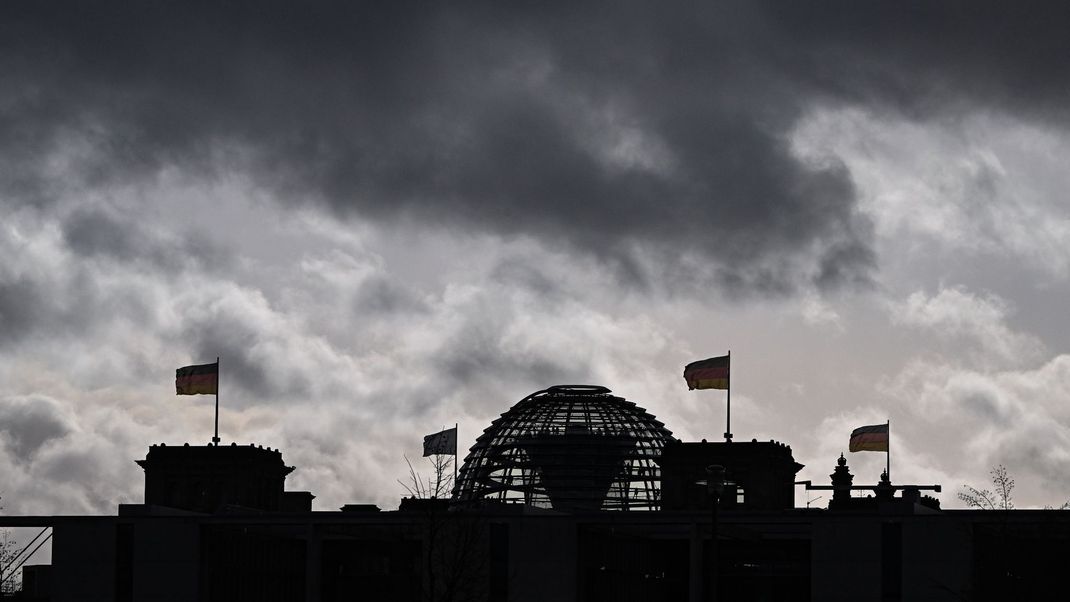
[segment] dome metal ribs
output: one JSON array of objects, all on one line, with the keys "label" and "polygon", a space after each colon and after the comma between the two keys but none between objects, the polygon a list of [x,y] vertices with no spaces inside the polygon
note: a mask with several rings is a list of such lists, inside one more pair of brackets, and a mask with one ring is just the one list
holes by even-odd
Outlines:
[{"label": "dome metal ribs", "polygon": [[655,462],[666,442],[673,439],[671,432],[642,408],[611,393],[608,388],[592,386],[557,386],[529,395],[492,422],[472,447],[460,472],[454,499],[457,504],[473,504],[485,501],[520,503],[563,510],[657,510],[660,503],[660,470]]}]

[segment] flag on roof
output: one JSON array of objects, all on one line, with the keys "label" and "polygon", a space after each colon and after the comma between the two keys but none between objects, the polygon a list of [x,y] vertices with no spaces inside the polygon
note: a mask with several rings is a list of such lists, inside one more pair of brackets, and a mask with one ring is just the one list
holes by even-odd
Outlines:
[{"label": "flag on roof", "polygon": [[425,436],[423,444],[423,457],[439,454],[457,454],[457,428],[456,427]]},{"label": "flag on roof", "polygon": [[211,364],[193,365],[180,368],[176,370],[176,395],[218,394],[218,363]]},{"label": "flag on roof", "polygon": [[889,425],[886,424],[857,427],[852,433],[850,438],[849,447],[849,452],[866,451],[882,451],[887,452],[889,448]]},{"label": "flag on roof", "polygon": [[728,389],[730,377],[730,355],[726,355],[693,362],[685,367],[683,375],[688,384],[690,390],[701,389]]}]

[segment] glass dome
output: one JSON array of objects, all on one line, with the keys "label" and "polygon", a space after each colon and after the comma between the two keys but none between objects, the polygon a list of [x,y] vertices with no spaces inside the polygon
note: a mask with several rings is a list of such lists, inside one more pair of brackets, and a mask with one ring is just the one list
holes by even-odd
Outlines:
[{"label": "glass dome", "polygon": [[563,510],[657,510],[660,502],[660,470],[656,462],[666,442],[673,440],[672,433],[644,409],[600,386],[569,386],[561,385],[531,394],[492,422],[470,450],[460,471],[454,494],[455,504],[467,505],[486,500],[526,504]]}]

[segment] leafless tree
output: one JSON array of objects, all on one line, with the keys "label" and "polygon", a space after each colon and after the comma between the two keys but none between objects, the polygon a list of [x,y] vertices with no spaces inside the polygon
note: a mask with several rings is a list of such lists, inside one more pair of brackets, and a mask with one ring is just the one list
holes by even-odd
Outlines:
[{"label": "leafless tree", "polygon": [[[487,599],[485,572],[490,564],[487,556],[489,524],[478,510],[455,511],[446,509],[440,504],[431,503],[424,506],[424,517],[427,530],[426,546],[426,586],[423,598],[429,602],[473,602]],[[453,467],[454,457],[449,455],[434,455],[429,457],[431,472],[425,477],[415,469],[409,459],[405,458],[409,471],[408,481],[397,480],[412,498],[424,500],[447,500],[451,497],[454,482]]]},{"label": "leafless tree", "polygon": [[[986,510],[1014,510],[1012,492],[1015,486],[1014,479],[1009,476],[1006,469],[1003,465],[999,465],[990,471],[995,492],[987,489],[980,490],[968,485],[963,485],[964,491],[957,494],[959,499],[963,501],[968,507]],[[1049,510],[1070,510],[1070,499],[1057,507],[1045,504],[1044,509]]]},{"label": "leafless tree", "polygon": [[963,485],[964,491],[958,493],[958,498],[971,508],[986,510],[1010,510],[1014,509],[1012,492],[1015,486],[1014,479],[1009,476],[1006,467],[1002,465],[998,465],[990,471],[994,491],[986,489],[979,490],[969,485]]},{"label": "leafless tree", "polygon": [[398,481],[411,497],[418,499],[441,499],[449,497],[452,493],[454,478],[452,472],[454,458],[450,455],[431,455],[429,459],[431,466],[431,472],[425,480],[421,474],[416,471],[409,459],[405,455],[405,459],[410,474],[407,482],[399,479]]}]

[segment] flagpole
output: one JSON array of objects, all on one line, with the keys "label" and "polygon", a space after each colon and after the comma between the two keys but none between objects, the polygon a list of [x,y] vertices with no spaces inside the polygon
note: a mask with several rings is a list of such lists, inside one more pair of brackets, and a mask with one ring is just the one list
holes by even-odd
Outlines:
[{"label": "flagpole", "polygon": [[215,423],[215,433],[212,440],[215,445],[218,446],[220,439],[218,435],[219,431],[219,379],[220,359],[217,355],[216,384]]},{"label": "flagpole", "polygon": [[457,466],[458,462],[458,452],[457,445],[459,440],[459,436],[458,423],[455,423],[455,431],[454,462],[454,490],[457,486],[457,482],[458,468]]},{"label": "flagpole", "polygon": [[891,445],[890,443],[891,439],[890,432],[890,419],[887,420],[888,436],[888,445],[886,449],[886,471],[888,478],[889,482],[891,481],[890,476],[890,449]]},{"label": "flagpole", "polygon": [[727,442],[731,442],[732,437],[730,423],[730,418],[731,414],[730,409],[730,398],[732,378],[731,375],[731,351],[728,349],[728,372],[727,395],[727,401],[726,406],[727,410],[726,423],[726,432],[723,434]]}]

